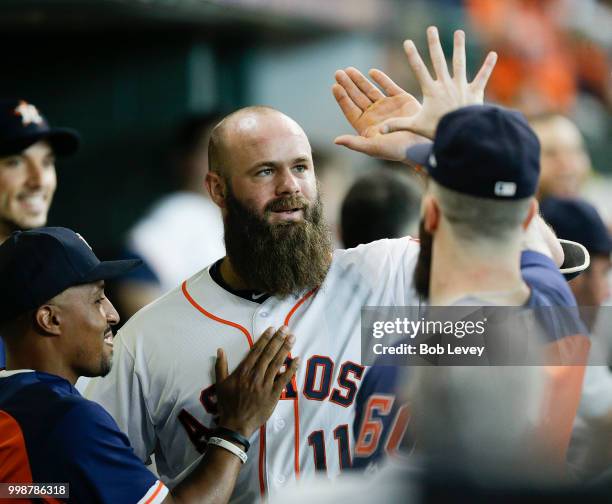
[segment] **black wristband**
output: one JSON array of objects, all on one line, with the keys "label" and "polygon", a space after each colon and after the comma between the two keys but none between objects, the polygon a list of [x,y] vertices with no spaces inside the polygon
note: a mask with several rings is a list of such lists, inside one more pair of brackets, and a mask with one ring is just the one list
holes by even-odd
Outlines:
[{"label": "black wristband", "polygon": [[218,427],[213,431],[213,435],[241,445],[244,447],[244,452],[246,453],[250,447],[250,444],[247,438],[235,431],[222,427]]}]

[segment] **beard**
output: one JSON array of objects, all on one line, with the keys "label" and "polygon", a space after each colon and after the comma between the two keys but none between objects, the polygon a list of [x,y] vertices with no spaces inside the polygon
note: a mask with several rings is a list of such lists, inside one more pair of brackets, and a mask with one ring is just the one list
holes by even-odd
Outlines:
[{"label": "beard", "polygon": [[416,291],[422,297],[426,299],[429,297],[430,289],[430,283],[431,265],[432,253],[433,235],[425,230],[423,218],[420,220],[419,227],[420,248],[416,266],[413,275],[413,279]]},{"label": "beard", "polygon": [[100,359],[94,364],[85,364],[91,360],[83,350],[79,351],[78,356],[78,361],[81,365],[76,370],[77,375],[79,376],[91,378],[107,376],[112,368],[112,364],[113,354],[112,349],[108,355],[103,347],[100,353]]},{"label": "beard", "polygon": [[[249,288],[277,296],[281,298],[320,286],[325,279],[331,263],[332,249],[331,234],[323,218],[322,205],[319,197],[312,205],[304,197],[296,195],[273,200],[266,207],[262,218],[251,209],[241,203],[234,195],[228,182],[227,187],[225,226],[225,242],[227,255],[233,268]],[[281,210],[287,208],[303,208],[303,221],[274,224],[267,222],[271,212]]]}]

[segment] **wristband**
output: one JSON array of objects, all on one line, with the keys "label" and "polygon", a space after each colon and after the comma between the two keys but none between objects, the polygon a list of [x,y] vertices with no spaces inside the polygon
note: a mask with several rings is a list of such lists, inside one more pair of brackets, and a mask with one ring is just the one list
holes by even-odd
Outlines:
[{"label": "wristband", "polygon": [[217,446],[226,450],[237,456],[240,460],[242,464],[245,464],[248,458],[245,452],[238,447],[234,444],[224,439],[217,437],[210,437],[207,444]]},{"label": "wristband", "polygon": [[222,427],[218,427],[213,431],[213,435],[227,440],[236,443],[241,444],[244,448],[244,452],[247,453],[250,447],[250,443],[247,438],[243,436],[239,433],[230,429]]}]

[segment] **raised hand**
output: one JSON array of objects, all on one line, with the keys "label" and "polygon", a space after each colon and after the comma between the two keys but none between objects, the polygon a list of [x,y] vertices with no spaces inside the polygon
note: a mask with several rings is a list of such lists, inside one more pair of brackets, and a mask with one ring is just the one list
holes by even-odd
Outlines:
[{"label": "raised hand", "polygon": [[238,432],[248,438],[259,427],[266,422],[279,400],[283,389],[295,374],[300,359],[294,358],[283,373],[279,372],[283,366],[295,339],[293,335],[289,334],[287,328],[284,326],[275,332],[272,328],[268,328],[257,341],[244,359],[232,373],[228,374],[227,359],[222,349],[218,350],[216,366],[216,390],[219,413],[219,425]]},{"label": "raised hand", "polygon": [[454,33],[453,68],[453,76],[450,76],[439,38],[438,30],[434,27],[428,27],[427,36],[430,56],[435,75],[435,80],[430,74],[413,42],[409,40],[404,42],[404,47],[409,63],[420,85],[423,97],[422,107],[416,114],[400,117],[388,118],[379,128],[380,133],[391,133],[401,131],[407,131],[433,139],[437,125],[442,116],[451,111],[460,107],[483,103],[485,88],[497,60],[496,53],[490,52],[473,81],[468,83],[466,75],[465,34],[462,30],[458,30]]},{"label": "raised hand", "polygon": [[370,70],[369,75],[380,87],[382,91],[368,80],[363,74],[353,67],[338,71],[334,74],[337,82],[332,88],[334,96],[346,118],[358,135],[342,135],[335,139],[335,143],[374,157],[396,161],[404,161],[406,146],[426,140],[421,137],[405,131],[382,136],[378,128],[381,123],[390,118],[412,116],[420,111],[421,107],[419,101],[401,88],[380,70]]}]

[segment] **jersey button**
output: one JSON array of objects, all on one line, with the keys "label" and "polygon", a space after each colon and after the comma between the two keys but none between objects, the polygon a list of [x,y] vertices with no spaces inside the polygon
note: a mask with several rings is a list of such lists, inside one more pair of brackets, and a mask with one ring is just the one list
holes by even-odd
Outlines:
[{"label": "jersey button", "polygon": [[268,317],[268,312],[264,312],[266,311],[262,312],[261,311],[260,316],[264,318]]},{"label": "jersey button", "polygon": [[284,476],[280,474],[275,477],[275,482],[280,485],[283,485],[285,482],[286,481]]},{"label": "jersey button", "polygon": [[284,428],[286,424],[284,420],[282,419],[276,419],[274,422],[274,428],[276,432],[278,432]]}]

